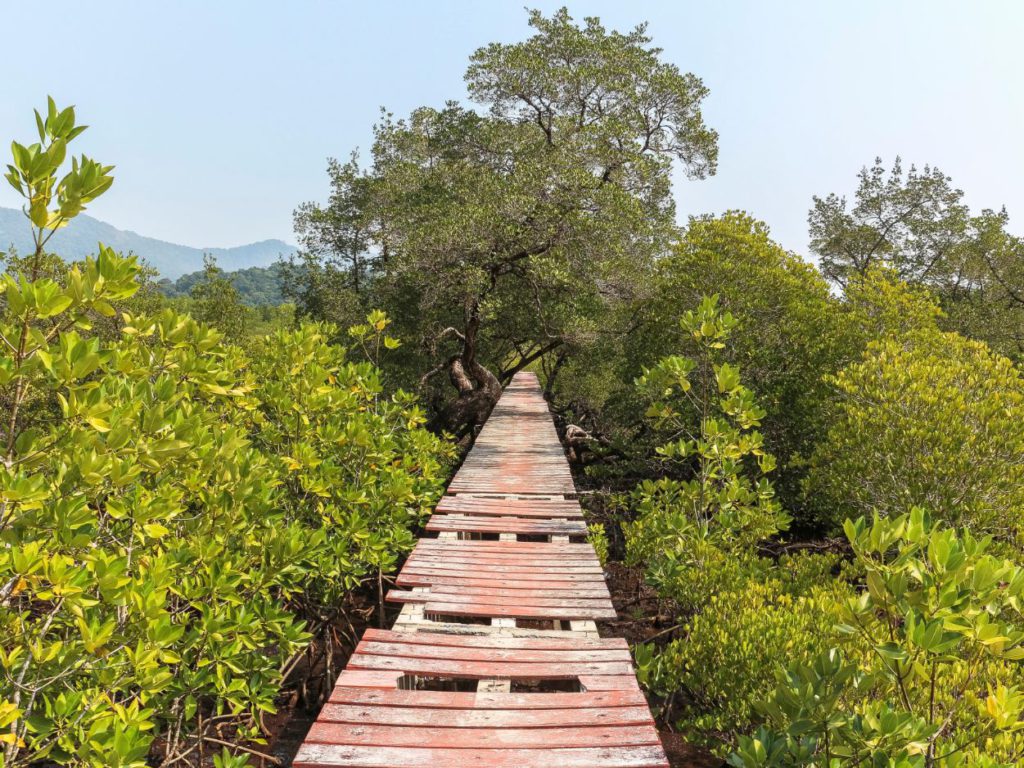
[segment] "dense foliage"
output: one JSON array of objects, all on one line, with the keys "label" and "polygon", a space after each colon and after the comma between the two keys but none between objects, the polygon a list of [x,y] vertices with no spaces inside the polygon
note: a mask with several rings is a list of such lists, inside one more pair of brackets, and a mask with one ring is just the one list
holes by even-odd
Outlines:
[{"label": "dense foliage", "polygon": [[955,526],[968,525],[976,534],[990,534],[1024,552],[1021,511],[1024,506],[1024,378],[1009,360],[992,352],[985,344],[934,330],[887,337],[871,343],[861,360],[848,367],[832,380],[839,393],[831,428],[811,458],[812,469],[807,479],[808,492],[819,497],[818,508],[829,510],[837,526],[847,517],[874,513],[897,515],[915,505],[927,508],[935,517]]},{"label": "dense foliage", "polygon": [[763,414],[751,391],[741,384],[738,369],[727,363],[716,363],[717,352],[724,346],[737,321],[729,314],[720,312],[716,297],[704,299],[698,310],[686,313],[680,323],[697,345],[697,358],[673,356],[664,359],[642,376],[638,383],[656,397],[647,411],[658,428],[673,439],[656,449],[665,462],[675,465],[670,475],[640,484],[633,496],[638,518],[626,528],[627,560],[644,565],[648,580],[663,594],[691,611],[738,580],[756,545],[788,525],[767,475],[774,470],[775,458],[764,450],[762,436],[756,429]]},{"label": "dense foliage", "polygon": [[[268,267],[250,267],[226,273],[224,276],[238,293],[239,300],[244,304],[255,307],[280,305],[285,301],[281,289],[280,264]],[[159,281],[157,285],[162,294],[170,298],[191,296],[196,288],[207,281],[209,269],[186,274],[173,281],[166,279]]]},{"label": "dense foliage", "polygon": [[[1024,696],[1016,685],[1024,655],[1024,570],[1011,559],[988,553],[993,543],[970,532],[993,533],[1009,545],[997,549],[1019,559],[1019,482],[1012,436],[1020,379],[1012,364],[977,342],[915,326],[935,316],[925,308],[907,331],[889,333],[834,379],[841,393],[834,424],[814,459],[808,485],[815,490],[832,480],[834,513],[872,509],[873,521],[847,519],[843,527],[852,558],[840,568],[838,557],[807,554],[772,556],[768,541],[786,523],[768,481],[758,476],[773,467],[756,427],[763,414],[731,365],[712,362],[737,323],[717,308],[717,296],[681,320],[708,362],[670,356],[638,380],[642,391],[653,389],[662,397],[647,410],[656,428],[668,424],[674,440],[657,451],[669,464],[664,478],[642,482],[631,497],[636,520],[624,526],[627,560],[643,567],[648,583],[674,608],[676,625],[656,634],[668,644],[644,644],[636,649],[641,678],[657,697],[664,714],[695,739],[719,748],[738,745],[729,762],[736,766],[899,766],[1014,765],[1024,754]],[[925,504],[945,521],[970,527],[956,531],[932,520],[917,504]],[[871,308],[903,303],[885,290]],[[913,306],[926,307],[910,292],[895,293]],[[670,403],[682,392],[685,410]]]},{"label": "dense foliage", "polygon": [[898,766],[1014,766],[1024,754],[1024,695],[1017,685],[1024,653],[1024,568],[986,552],[988,542],[932,523],[924,512],[918,508],[898,518],[848,521],[845,527],[856,563],[865,571],[865,587],[843,604],[843,621],[836,628],[850,646],[792,662],[778,677],[776,688],[757,705],[769,724],[752,737],[743,737],[729,763],[740,768],[759,766],[856,766],[864,764]]},{"label": "dense foliage", "polygon": [[898,157],[887,177],[881,158],[861,170],[853,204],[835,193],[815,200],[809,215],[811,249],[819,256],[823,275],[841,285],[879,265],[893,270],[901,280],[926,287],[942,300],[950,329],[985,341],[1004,354],[1019,359],[1024,338],[1023,241],[1007,231],[1009,216],[1005,210],[985,209],[975,215],[963,201],[963,192],[952,185],[952,180],[938,169],[926,166],[920,171],[912,166],[906,174]]},{"label": "dense foliage", "polygon": [[[0,470],[0,708],[4,766],[31,765],[42,759],[78,766],[145,766],[150,756],[165,764],[198,758],[219,744],[226,727],[236,741],[260,741],[262,715],[273,712],[284,670],[328,619],[345,609],[345,596],[367,581],[376,584],[413,541],[408,529],[429,509],[445,476],[445,445],[422,429],[423,414],[405,394],[385,395],[376,365],[328,342],[334,329],[308,325],[269,338],[250,359],[215,329],[167,308],[149,317],[121,313],[120,333],[99,335],[93,323],[119,314],[117,305],[137,292],[139,265],[100,246],[97,257],[62,269],[45,254],[50,234],[110,185],[109,169],[83,157],[60,179],[66,144],[80,133],[71,108],[61,111],[50,101],[47,117],[38,116],[40,143],[16,147],[9,179],[25,196],[37,251],[2,277],[0,396],[4,405],[3,466]],[[398,343],[385,334],[386,318],[378,313],[354,331],[354,354]],[[225,753],[220,766],[247,764]]]}]

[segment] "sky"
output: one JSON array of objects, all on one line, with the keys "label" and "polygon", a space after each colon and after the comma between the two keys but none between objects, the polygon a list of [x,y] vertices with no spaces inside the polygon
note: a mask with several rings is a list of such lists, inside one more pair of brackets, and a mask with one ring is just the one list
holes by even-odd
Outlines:
[{"label": "sky", "polygon": [[[232,246],[269,238],[293,241],[291,215],[299,202],[327,198],[326,159],[369,147],[381,106],[396,114],[466,96],[462,77],[470,53],[491,41],[518,41],[530,34],[523,0],[464,0],[331,2],[308,0],[47,1],[0,0],[5,55],[0,81],[0,147],[35,139],[33,112],[52,94],[60,105],[73,104],[89,130],[76,141],[79,151],[116,166],[114,187],[88,212],[122,229],[196,247]],[[777,242],[807,256],[807,213],[813,194],[854,193],[857,171],[876,157],[937,166],[952,177],[973,208],[1008,206],[1013,232],[1024,231],[1024,7],[1018,0],[784,0],[555,1],[527,3],[548,12],[566,4],[575,18],[598,15],[608,27],[626,30],[645,20],[665,59],[701,77],[711,91],[704,107],[705,121],[720,133],[719,173],[703,182],[678,177],[675,192],[681,217],[742,208],[768,223]],[[0,206],[19,206],[15,192],[3,185]]]}]

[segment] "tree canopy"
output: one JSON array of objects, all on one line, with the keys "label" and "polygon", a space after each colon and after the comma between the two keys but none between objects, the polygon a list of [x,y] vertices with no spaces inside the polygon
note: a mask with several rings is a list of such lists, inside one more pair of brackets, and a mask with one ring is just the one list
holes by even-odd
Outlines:
[{"label": "tree canopy", "polygon": [[[360,173],[353,163],[332,166],[333,194],[328,209],[305,205],[297,213],[300,230],[308,233],[306,254],[293,296],[302,293],[329,271],[344,272],[346,285],[357,294],[370,280],[374,301],[384,306],[416,306],[415,323],[399,332],[416,343],[416,355],[428,362],[423,380],[444,373],[459,394],[443,411],[442,424],[457,430],[480,422],[494,403],[502,383],[517,370],[569,341],[585,319],[632,291],[629,276],[646,269],[672,236],[675,217],[669,177],[674,162],[696,179],[715,172],[718,137],[704,123],[699,107],[707,92],[698,79],[663,61],[642,27],[625,34],[606,30],[595,17],[578,26],[564,9],[549,17],[530,13],[534,36],[521,43],[488,45],[472,55],[466,77],[469,94],[481,110],[451,102],[441,107],[421,107],[402,120],[386,114],[376,128],[371,167]],[[326,250],[349,260],[330,267],[316,256]]]}]

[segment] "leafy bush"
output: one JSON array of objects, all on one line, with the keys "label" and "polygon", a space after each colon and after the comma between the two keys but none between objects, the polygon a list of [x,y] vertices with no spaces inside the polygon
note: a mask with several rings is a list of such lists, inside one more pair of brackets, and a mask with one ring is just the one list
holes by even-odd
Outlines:
[{"label": "leafy bush", "polygon": [[815,451],[807,484],[807,494],[819,496],[817,506],[830,508],[833,525],[847,517],[874,511],[893,515],[916,504],[930,509],[937,518],[955,525],[967,524],[977,533],[989,533],[1020,546],[1024,503],[1024,381],[1015,366],[980,342],[969,341],[956,334],[933,331],[919,331],[901,336],[891,336],[872,343],[861,361],[842,371],[833,381],[840,395],[836,417],[825,442]]},{"label": "leafy bush", "polygon": [[[370,360],[348,361],[346,350],[327,341],[338,334],[330,325],[306,323],[294,330],[280,330],[256,343],[252,365],[259,409],[251,415],[254,444],[273,458],[279,482],[279,498],[288,519],[315,533],[307,542],[308,573],[304,586],[305,614],[321,618],[335,615],[344,595],[369,578],[380,588],[383,575],[394,570],[401,555],[411,550],[416,541],[411,531],[429,514],[447,477],[453,447],[421,428],[426,417],[413,396],[400,391],[387,398],[379,369]],[[397,341],[383,334],[389,320],[377,311],[363,325],[351,329],[357,346],[396,345]]]},{"label": "leafy bush", "polygon": [[641,378],[639,384],[656,398],[647,412],[657,426],[671,434],[671,439],[657,450],[671,475],[642,483],[632,495],[637,518],[625,527],[628,562],[643,565],[648,579],[661,594],[688,608],[699,607],[713,594],[736,586],[745,563],[752,558],[754,545],[785,527],[787,522],[766,475],[774,469],[774,458],[763,449],[762,438],[756,427],[764,413],[755,403],[752,392],[742,385],[737,367],[715,361],[737,321],[717,307],[717,297],[705,298],[697,311],[686,312],[681,321],[698,347],[698,360],[676,356],[665,358]]},{"label": "leafy bush", "polygon": [[[663,697],[675,697],[673,711],[679,714],[676,724],[690,739],[718,749],[734,743],[739,734],[751,731],[761,720],[754,704],[774,682],[774,670],[779,659],[812,659],[835,643],[837,634],[829,629],[840,617],[839,600],[846,588],[839,582],[818,577],[813,587],[803,577],[795,581],[784,580],[765,562],[765,578],[750,578],[734,590],[711,596],[706,604],[684,624],[682,636],[664,648],[643,671],[647,687]],[[796,569],[819,575],[831,567],[835,559],[809,555],[797,557]]]},{"label": "leafy bush", "polygon": [[901,335],[915,331],[940,329],[938,323],[943,314],[937,299],[925,288],[900,281],[895,273],[882,267],[870,267],[862,274],[851,276],[844,293],[846,311],[851,320],[856,333],[862,340],[861,347],[866,346],[871,341],[890,335]]},{"label": "leafy bush", "polygon": [[856,558],[866,573],[864,588],[844,604],[844,620],[836,629],[858,647],[872,650],[852,656],[831,648],[811,662],[799,661],[779,673],[776,689],[758,706],[770,724],[752,737],[743,737],[729,762],[738,768],[817,765],[845,768],[864,764],[894,766],[1018,765],[1024,751],[1024,696],[1019,689],[1020,661],[1024,659],[1024,567],[986,553],[989,542],[935,524],[917,507],[910,514],[888,519],[846,521],[845,530]]},{"label": "leafy bush", "polygon": [[[423,416],[406,394],[386,399],[374,365],[345,361],[346,351],[323,343],[327,329],[307,326],[276,338],[251,362],[215,330],[167,309],[149,318],[120,314],[120,334],[96,334],[94,320],[118,316],[117,305],[137,291],[138,264],[101,246],[97,257],[42,277],[48,237],[110,184],[109,169],[83,157],[58,181],[67,143],[81,132],[70,109],[59,111],[51,100],[46,118],[37,115],[41,144],[15,147],[9,181],[25,196],[37,250],[2,277],[0,391],[3,413],[0,476],[0,689],[1,765],[11,768],[48,760],[62,765],[142,768],[150,754],[168,763],[199,758],[216,731],[226,728],[236,741],[261,740],[261,716],[274,710],[283,670],[310,638],[304,619],[322,620],[321,607],[390,568],[411,539],[407,529],[440,491],[446,448],[420,428]],[[355,333],[360,347],[395,346],[383,334],[387,319],[377,315]],[[222,753],[215,761],[224,768],[245,765],[244,758]]]},{"label": "leafy bush", "polygon": [[752,700],[763,688],[772,656],[798,647],[810,654],[826,639],[816,630],[822,599],[794,597],[785,584],[803,590],[818,571],[813,567],[796,566],[793,579],[773,578],[789,572],[758,556],[757,545],[786,526],[787,519],[766,476],[775,466],[756,428],[764,413],[741,382],[737,367],[718,360],[737,321],[711,297],[680,320],[698,351],[695,358],[669,357],[645,373],[638,384],[653,398],[647,413],[661,433],[671,437],[658,451],[664,462],[665,477],[641,483],[630,497],[637,519],[624,525],[628,563],[641,566],[660,597],[670,598],[679,609],[681,637],[660,650],[651,645],[637,646],[636,657],[641,683],[665,699],[665,715],[671,719],[681,712],[685,729],[704,741],[716,741],[751,722]]}]

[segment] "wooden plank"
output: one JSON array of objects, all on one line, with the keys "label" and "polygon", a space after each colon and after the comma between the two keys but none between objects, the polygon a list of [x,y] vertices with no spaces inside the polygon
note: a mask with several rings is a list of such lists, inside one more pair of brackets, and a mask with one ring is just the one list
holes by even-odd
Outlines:
[{"label": "wooden plank", "polygon": [[408,675],[433,676],[476,679],[487,678],[518,678],[542,680],[561,680],[584,676],[632,676],[634,672],[631,663],[627,661],[587,662],[561,662],[557,663],[529,662],[477,661],[379,656],[363,654],[357,650],[350,659],[347,669],[358,670],[396,670]]},{"label": "wooden plank", "polygon": [[538,567],[556,568],[559,566],[601,568],[600,563],[596,556],[586,557],[570,555],[564,557],[540,558],[525,557],[520,555],[505,555],[471,554],[442,554],[416,555],[409,558],[406,563],[412,565],[431,565],[440,564],[469,566],[486,565],[494,567],[529,564]]},{"label": "wooden plank", "polygon": [[499,516],[511,516],[523,518],[583,518],[583,511],[577,501],[564,499],[491,499],[469,496],[444,496],[437,505],[436,512],[440,514],[462,514],[482,517]]},{"label": "wooden plank", "polygon": [[293,768],[463,768],[467,766],[478,766],[482,768],[601,768],[668,768],[668,764],[660,745],[630,747],[596,747],[555,750],[545,749],[436,749],[419,747],[395,748],[337,745],[303,744],[293,763]]},{"label": "wooden plank", "polygon": [[[497,602],[528,603],[532,605],[553,607],[561,605],[581,607],[611,605],[609,596],[593,589],[594,594],[590,596],[580,596],[578,590],[480,590],[474,593],[469,593],[450,589],[432,588],[422,592],[403,591],[394,589],[389,591],[386,597],[388,601],[408,603],[423,603],[433,601],[449,602],[474,600],[478,601]],[[502,592],[505,594],[492,594],[496,592]]]},{"label": "wooden plank", "polygon": [[468,646],[443,646],[425,643],[377,642],[364,640],[359,646],[359,653],[378,656],[392,656],[408,658],[443,659],[475,661],[556,663],[583,663],[613,661],[629,661],[629,652],[618,649],[591,648],[585,649],[572,648],[544,649],[501,648]]},{"label": "wooden plank", "polygon": [[336,723],[318,720],[309,731],[307,742],[331,744],[401,747],[476,749],[501,747],[527,749],[534,748],[554,749],[576,747],[651,745],[658,744],[658,735],[652,725],[549,727],[543,728],[521,727],[447,728],[418,726]]},{"label": "wooden plank", "polygon": [[470,551],[498,551],[523,555],[534,553],[541,554],[562,553],[593,554],[593,547],[588,543],[517,542],[492,541],[468,541],[433,539],[428,538],[420,540],[414,551],[423,550],[445,550],[450,549]]},{"label": "wooden plank", "polygon": [[[329,703],[346,704],[364,707],[415,708],[446,709],[482,711],[493,709],[538,711],[550,708],[562,710],[580,708],[600,708],[604,710],[619,708],[646,708],[647,703],[639,688],[601,692],[502,693],[415,691],[393,689],[377,689],[337,685],[329,696]],[[409,633],[414,636],[421,633]]]},{"label": "wooden plank", "polygon": [[587,581],[581,578],[573,579],[569,578],[521,579],[504,579],[497,576],[479,578],[473,577],[430,574],[407,573],[403,571],[396,579],[397,585],[413,587],[419,586],[428,587],[439,585],[481,587],[505,587],[517,589],[571,589],[578,586],[589,588],[595,588],[604,583],[600,578]]},{"label": "wooden plank", "polygon": [[513,637],[490,635],[458,635],[436,634],[411,635],[407,633],[379,629],[369,628],[364,633],[364,642],[398,642],[410,644],[421,644],[434,646],[536,650],[560,650],[586,648],[593,649],[607,649],[629,651],[629,646],[623,638],[581,638],[568,634],[556,637]]},{"label": "wooden plank", "polygon": [[536,709],[517,709],[445,708],[404,706],[396,707],[329,703],[322,710],[317,722],[386,725],[421,726],[436,728],[536,728],[605,725],[650,725],[651,715],[646,705],[627,707],[588,707]]},{"label": "wooden plank", "polygon": [[587,527],[583,521],[537,520],[507,516],[487,518],[474,518],[461,515],[439,515],[435,514],[428,521],[425,527],[428,531],[489,532],[508,532],[527,535],[586,535]]},{"label": "wooden plank", "polygon": [[540,606],[532,604],[515,605],[495,603],[463,602],[442,602],[438,600],[432,600],[424,603],[424,611],[428,614],[447,616],[503,617],[528,619],[541,618],[549,618],[553,620],[574,620],[578,619],[607,620],[615,619],[618,615],[613,607],[590,607],[561,604],[557,606]]},{"label": "wooden plank", "polygon": [[499,575],[504,574],[518,578],[522,575],[588,576],[593,576],[603,581],[603,570],[600,565],[576,564],[557,565],[537,564],[527,561],[518,564],[477,562],[470,563],[454,562],[442,559],[431,561],[417,560],[406,562],[403,570],[414,572],[429,572],[449,573],[453,575],[472,574],[478,575],[489,574]]},{"label": "wooden plank", "polygon": [[[532,563],[543,565],[574,564],[601,565],[594,552],[513,552],[494,549],[453,548],[439,549],[422,548],[413,551],[407,561],[448,562],[459,562],[472,563],[481,562],[497,564]],[[488,542],[467,541],[465,543],[486,543]]]}]

